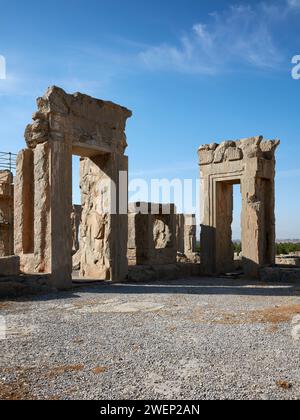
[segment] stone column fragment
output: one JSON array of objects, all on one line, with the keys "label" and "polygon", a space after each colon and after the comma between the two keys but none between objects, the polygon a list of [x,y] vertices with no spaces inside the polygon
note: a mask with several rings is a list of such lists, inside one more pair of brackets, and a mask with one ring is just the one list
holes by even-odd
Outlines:
[{"label": "stone column fragment", "polygon": [[9,256],[13,254],[13,198],[14,193],[13,186],[13,176],[11,172],[6,170],[4,171],[0,171],[0,257]]}]

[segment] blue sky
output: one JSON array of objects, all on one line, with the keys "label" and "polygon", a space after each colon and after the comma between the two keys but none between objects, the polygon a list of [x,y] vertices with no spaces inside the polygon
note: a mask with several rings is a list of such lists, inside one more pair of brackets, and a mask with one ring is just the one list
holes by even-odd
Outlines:
[{"label": "blue sky", "polygon": [[[300,53],[300,0],[257,1],[191,0],[106,0],[53,0],[49,2],[12,0],[8,2],[0,0],[0,55],[5,56],[7,63],[7,80],[0,80],[0,150],[16,152],[24,146],[23,133],[35,108],[35,98],[43,94],[47,87],[56,84],[70,92],[81,91],[93,96],[114,101],[130,108],[134,114],[127,127],[131,177],[158,178],[198,178],[197,148],[201,144],[262,134],[268,138],[280,138],[282,142],[277,155],[277,233],[279,238],[300,238],[300,197],[299,193],[300,173],[300,136],[299,115],[300,81],[291,79],[292,57]],[[239,236],[238,215],[240,207],[236,199],[234,237]],[[78,189],[74,188],[74,199],[78,202]],[[73,182],[77,182],[77,163]]]}]

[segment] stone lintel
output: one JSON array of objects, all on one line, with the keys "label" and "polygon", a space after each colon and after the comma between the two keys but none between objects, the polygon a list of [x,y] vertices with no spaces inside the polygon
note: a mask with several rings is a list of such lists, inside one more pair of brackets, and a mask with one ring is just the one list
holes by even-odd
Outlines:
[{"label": "stone lintel", "polygon": [[200,165],[220,164],[220,163],[240,161],[246,158],[262,158],[266,160],[274,160],[274,157],[276,149],[281,142],[278,140],[264,140],[263,136],[254,137],[233,141],[225,141],[220,144],[214,143],[207,145],[200,146],[198,152]]},{"label": "stone lintel", "polygon": [[96,154],[107,153],[113,153],[124,154],[127,146],[125,131],[126,121],[132,116],[132,112],[126,108],[110,102],[97,99],[78,93],[72,94],[68,94],[63,90],[55,86],[48,89],[45,95],[37,100],[38,110],[33,115],[33,123],[27,126],[25,133],[25,138],[29,148],[35,148],[37,144],[47,142],[59,141],[68,143],[74,145],[75,154],[77,150],[87,151],[82,156],[89,157]]}]

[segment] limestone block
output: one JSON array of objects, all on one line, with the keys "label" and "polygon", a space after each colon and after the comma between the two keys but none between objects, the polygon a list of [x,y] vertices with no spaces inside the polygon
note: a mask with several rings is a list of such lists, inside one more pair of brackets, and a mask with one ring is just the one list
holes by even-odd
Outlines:
[{"label": "limestone block", "polygon": [[214,163],[220,163],[224,161],[225,155],[226,150],[230,147],[235,147],[235,143],[233,142],[227,141],[229,142],[222,142],[216,149],[214,153]]},{"label": "limestone block", "polygon": [[184,240],[184,244],[185,252],[184,252],[187,257],[193,258],[196,251],[196,216],[192,214],[188,215],[185,215],[185,219]]},{"label": "limestone block", "polygon": [[[51,203],[50,199],[51,195],[50,176],[50,149],[48,143],[41,143],[43,144],[38,144],[34,150],[34,233],[35,273],[51,273],[51,262],[52,252],[51,245],[53,234],[51,227],[51,215],[50,211]],[[61,231],[59,235],[63,235]]]},{"label": "limestone block", "polygon": [[156,249],[165,249],[171,241],[172,237],[169,226],[162,220],[158,219],[157,218],[154,222],[153,231],[154,241],[154,245]]},{"label": "limestone block", "polygon": [[11,172],[5,170],[0,172],[0,257],[8,256],[13,254],[13,216],[14,218],[13,209],[13,197],[14,193],[13,184],[13,176]]},{"label": "limestone block", "polygon": [[[174,205],[166,205],[151,203],[135,203],[129,205],[129,211],[138,211],[138,213],[129,213],[129,228],[128,257],[130,261],[130,265],[153,265],[172,264],[176,263],[177,247],[177,238],[176,234],[177,220],[176,209]],[[156,214],[151,213],[152,209],[157,209]],[[145,214],[147,208],[149,214]]]},{"label": "limestone block", "polygon": [[54,86],[48,89],[45,95],[37,100],[38,110],[33,116],[33,123],[26,128],[25,137],[28,147],[33,149],[37,144],[54,140],[64,142],[69,138],[71,139],[74,152],[79,155],[86,156],[89,152],[91,156],[96,155],[102,152],[124,154],[127,146],[125,131],[126,120],[132,115],[131,111],[114,103],[100,100],[78,93],[70,95],[59,88]]},{"label": "limestone block", "polygon": [[201,165],[205,165],[210,164],[213,162],[214,158],[214,153],[218,145],[215,143],[211,143],[213,144],[201,146],[198,151],[199,160]]},{"label": "limestone block", "polygon": [[80,246],[79,241],[79,234],[81,219],[82,209],[81,205],[73,205],[72,208],[71,217],[72,237],[72,252],[74,255],[78,251]]},{"label": "limestone block", "polygon": [[79,250],[73,255],[72,259],[73,271],[79,271],[81,267],[81,251]]},{"label": "limestone block", "polygon": [[261,150],[263,153],[263,157],[270,160],[273,159],[274,159],[274,155],[276,150],[280,143],[280,141],[278,140],[269,140],[265,141],[262,141],[260,145]]},{"label": "limestone block", "polygon": [[225,160],[233,161],[237,161],[242,159],[243,158],[243,154],[242,150],[236,147],[229,146],[225,153]]},{"label": "limestone block", "polygon": [[203,151],[199,154],[200,158],[200,164],[204,165],[207,164],[211,164],[213,162],[214,158],[214,152],[211,150],[206,150],[204,151]]},{"label": "limestone block", "polygon": [[260,136],[256,136],[258,137],[246,138],[248,139],[243,139],[237,142],[237,146],[241,149],[245,158],[260,157],[262,156],[262,152],[260,148],[260,145],[264,137]]},{"label": "limestone block", "polygon": [[20,271],[20,258],[17,256],[10,256],[6,257],[0,257],[0,276],[15,276],[19,275]]},{"label": "limestone block", "polygon": [[276,256],[276,264],[279,265],[285,265],[296,266],[300,266],[300,258],[295,256],[280,255],[282,256]]},{"label": "limestone block", "polygon": [[34,252],[34,174],[33,151],[30,149],[26,149],[19,152],[16,162],[16,172],[14,190],[15,190],[14,197],[14,251],[16,255],[20,255]]}]

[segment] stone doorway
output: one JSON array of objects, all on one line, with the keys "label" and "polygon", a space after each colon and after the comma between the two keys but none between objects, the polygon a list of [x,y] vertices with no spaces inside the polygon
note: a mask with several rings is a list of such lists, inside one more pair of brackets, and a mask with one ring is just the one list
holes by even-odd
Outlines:
[{"label": "stone doorway", "polygon": [[201,261],[203,274],[222,274],[231,266],[233,253],[231,232],[233,201],[233,184],[241,183],[242,202],[242,212],[241,219],[243,252],[242,256],[243,262],[243,269],[246,274],[257,277],[261,266],[275,264],[275,152],[280,141],[264,140],[262,136],[240,140],[224,142],[220,145],[216,144],[201,146],[199,152],[201,179]]},{"label": "stone doorway", "polygon": [[[82,275],[116,281],[125,280],[128,271],[127,252],[128,223],[127,216],[127,185],[120,185],[120,173],[128,174],[128,158],[124,155],[127,145],[125,131],[126,121],[132,115],[129,110],[113,103],[99,100],[80,94],[69,95],[60,88],[52,87],[37,102],[39,108],[33,116],[33,123],[26,128],[25,137],[28,148],[20,152],[17,159],[17,171],[15,183],[15,253],[21,257],[21,272],[51,274],[51,286],[63,289],[72,286],[72,231],[70,222],[72,207],[72,155],[81,156],[81,170],[80,181],[82,193],[84,235],[81,239],[82,247]],[[113,203],[114,211],[100,214],[98,205],[100,197],[105,201]],[[108,184],[115,187],[110,189],[106,187],[101,191],[102,186]],[[118,201],[122,196],[122,204]]]}]

